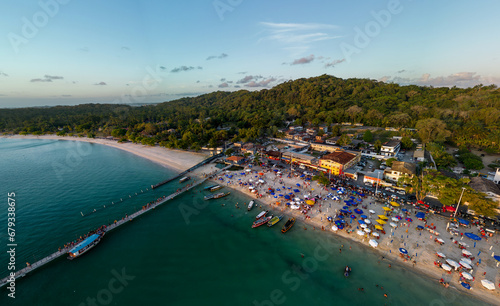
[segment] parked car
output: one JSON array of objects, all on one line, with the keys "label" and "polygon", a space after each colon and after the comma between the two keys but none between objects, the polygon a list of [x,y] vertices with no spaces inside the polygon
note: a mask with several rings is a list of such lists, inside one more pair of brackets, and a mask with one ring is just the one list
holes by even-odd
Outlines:
[{"label": "parked car", "polygon": [[397,193],[401,195],[405,195],[406,194],[404,190],[399,190],[395,193]]}]

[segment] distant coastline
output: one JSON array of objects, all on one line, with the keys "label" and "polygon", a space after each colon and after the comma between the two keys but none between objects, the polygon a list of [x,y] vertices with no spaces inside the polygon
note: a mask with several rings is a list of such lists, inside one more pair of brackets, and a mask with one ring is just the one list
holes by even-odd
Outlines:
[{"label": "distant coastline", "polygon": [[55,140],[76,141],[92,143],[104,145],[126,151],[143,158],[147,159],[170,169],[181,172],[195,165],[208,157],[206,154],[165,148],[157,146],[149,146],[127,142],[125,143],[119,143],[114,140],[89,138],[85,137],[60,136],[54,135],[42,135],[38,136],[34,135],[12,135],[10,136],[0,136],[0,138],[11,139],[24,139]]}]

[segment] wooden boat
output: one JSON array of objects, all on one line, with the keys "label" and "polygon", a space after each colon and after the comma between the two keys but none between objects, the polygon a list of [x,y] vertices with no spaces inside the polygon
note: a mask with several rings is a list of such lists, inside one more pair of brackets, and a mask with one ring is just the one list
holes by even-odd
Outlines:
[{"label": "wooden boat", "polygon": [[271,227],[280,221],[283,217],[283,215],[279,215],[281,216],[276,216],[274,217],[267,223],[268,227]]},{"label": "wooden boat", "polygon": [[224,197],[230,194],[230,192],[226,192],[228,193],[219,193],[214,195],[213,199],[216,199]]},{"label": "wooden boat", "polygon": [[286,233],[294,224],[295,223],[295,219],[294,217],[289,219],[288,220],[283,227],[281,231],[283,232],[281,233]]},{"label": "wooden boat", "polygon": [[204,200],[208,200],[213,199],[215,195],[211,194],[206,196],[205,195]]},{"label": "wooden boat", "polygon": [[255,228],[262,225],[268,223],[273,217],[271,216],[267,216],[269,217],[264,217],[257,220],[253,223],[252,228]]},{"label": "wooden boat", "polygon": [[187,177],[184,177],[179,180],[180,183],[182,183],[191,179],[188,175]]},{"label": "wooden boat", "polygon": [[252,200],[251,200],[248,205],[248,206],[247,210],[250,211],[252,209],[255,202]]},{"label": "wooden boat", "polygon": [[265,216],[269,211],[267,210],[265,211],[263,211],[256,216],[256,219],[259,219]]},{"label": "wooden boat", "polygon": [[211,193],[212,192],[219,190],[223,188],[224,187],[220,185],[216,185],[209,189]]}]

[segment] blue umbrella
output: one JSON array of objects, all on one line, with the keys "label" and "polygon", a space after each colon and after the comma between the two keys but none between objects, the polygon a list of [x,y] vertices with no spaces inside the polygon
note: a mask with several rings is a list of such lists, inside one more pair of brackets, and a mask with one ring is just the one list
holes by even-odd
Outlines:
[{"label": "blue umbrella", "polygon": [[469,221],[462,219],[458,219],[459,223],[466,225],[470,224],[469,223]]},{"label": "blue umbrella", "polygon": [[424,227],[420,225],[418,225],[417,228],[420,229],[424,229]]},{"label": "blue umbrella", "polygon": [[292,190],[297,193],[297,192],[301,192],[297,189]]},{"label": "blue umbrella", "polygon": [[275,190],[280,191],[282,191],[278,188]]},{"label": "blue umbrella", "polygon": [[346,213],[344,214],[348,213],[348,211],[344,209],[340,210],[341,213]]},{"label": "blue umbrella", "polygon": [[283,197],[283,194],[279,194],[280,197]]},{"label": "blue umbrella", "polygon": [[498,261],[500,261],[500,256],[499,255],[495,255],[494,258],[495,259]]},{"label": "blue umbrella", "polygon": [[409,211],[405,208],[404,208],[401,210],[406,212]]},{"label": "blue umbrella", "polygon": [[350,218],[352,219],[356,219],[356,216],[355,215],[351,215]]},{"label": "blue umbrella", "polygon": [[328,218],[327,216],[327,220],[331,222],[333,219],[330,215]]},{"label": "blue umbrella", "polygon": [[305,175],[303,173],[300,177],[303,178],[301,177],[305,177]]},{"label": "blue umbrella", "polygon": [[366,195],[363,193],[361,193],[360,196],[364,197]]},{"label": "blue umbrella", "polygon": [[342,206],[344,207],[342,208],[347,210],[349,208],[346,206]]},{"label": "blue umbrella", "polygon": [[475,240],[479,240],[477,241],[481,240],[481,237],[478,236],[472,233],[465,233],[464,235],[471,239]]},{"label": "blue umbrella", "polygon": [[335,224],[339,226],[342,224],[340,220],[336,220],[338,221],[335,221]]},{"label": "blue umbrella", "polygon": [[355,199],[359,202],[362,202],[362,199]]},{"label": "blue umbrella", "polygon": [[343,219],[345,217],[343,215],[339,215],[338,217],[339,219]]},{"label": "blue umbrella", "polygon": [[361,209],[357,208],[354,210],[357,214],[362,214],[363,212]]},{"label": "blue umbrella", "polygon": [[336,188],[332,187],[331,186],[331,190],[338,190]]},{"label": "blue umbrella", "polygon": [[366,215],[361,215],[360,217],[364,219],[368,218],[367,217]]},{"label": "blue umbrella", "polygon": [[359,221],[358,219],[358,223],[361,224],[365,224],[365,222],[364,221],[360,219]]},{"label": "blue umbrella", "polygon": [[399,251],[403,254],[408,254],[408,251],[407,250],[403,248],[399,248]]},{"label": "blue umbrella", "polygon": [[275,172],[276,172],[280,171],[277,169],[272,170]]},{"label": "blue umbrella", "polygon": [[470,284],[463,282],[461,282],[461,285],[465,288],[469,290],[471,289],[471,288]]},{"label": "blue umbrella", "polygon": [[284,198],[288,200],[290,199],[290,196],[289,195],[285,195]]},{"label": "blue umbrella", "polygon": [[297,183],[296,186],[300,187],[300,184]]},{"label": "blue umbrella", "polygon": [[354,196],[350,196],[351,199],[355,199],[355,197]]}]

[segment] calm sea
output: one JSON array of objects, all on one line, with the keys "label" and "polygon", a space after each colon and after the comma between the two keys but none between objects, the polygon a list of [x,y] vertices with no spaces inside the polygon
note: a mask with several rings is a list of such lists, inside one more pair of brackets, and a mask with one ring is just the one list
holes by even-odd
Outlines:
[{"label": "calm sea", "polygon": [[[243,205],[250,199],[235,192],[223,199],[203,201],[204,191],[198,188],[107,234],[99,245],[78,259],[71,261],[63,257],[16,282],[16,299],[7,298],[8,289],[0,288],[0,305],[319,305],[482,305],[476,300],[451,289],[444,289],[435,282],[394,264],[390,270],[385,261],[380,262],[381,256],[369,249],[320,231],[306,230],[300,221],[285,235],[280,232],[281,223],[272,228],[262,227],[252,230],[251,225],[260,207],[248,212]],[[0,139],[1,204],[0,209],[0,264],[1,278],[7,274],[7,192],[16,192],[16,266],[20,268],[57,250],[60,246],[101,225],[110,223],[141,208],[147,202],[170,193],[179,187],[178,181],[152,191],[150,186],[176,173],[123,151],[95,144],[61,141]],[[349,279],[342,275],[346,264],[353,268]],[[341,243],[345,249],[339,253]]]}]

